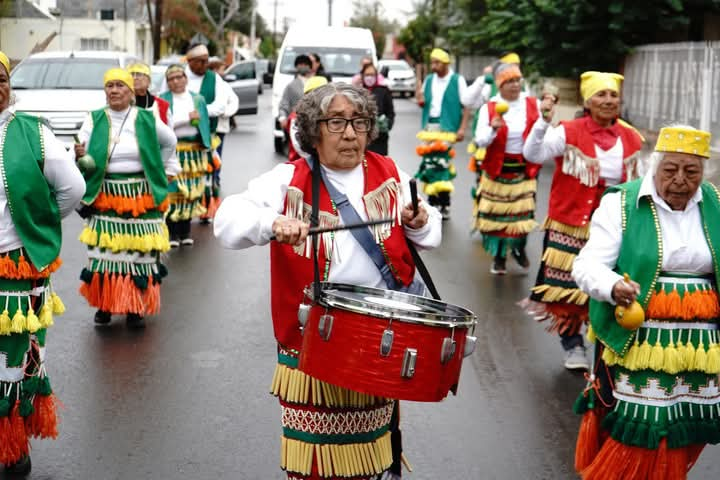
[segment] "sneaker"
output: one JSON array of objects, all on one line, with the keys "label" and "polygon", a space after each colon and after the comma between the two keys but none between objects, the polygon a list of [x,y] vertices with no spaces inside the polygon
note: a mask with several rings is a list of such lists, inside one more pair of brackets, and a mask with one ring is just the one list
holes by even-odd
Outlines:
[{"label": "sneaker", "polygon": [[494,259],[494,260],[489,273],[496,275],[504,275],[506,272],[506,259],[498,257]]},{"label": "sneaker", "polygon": [[213,219],[208,217],[206,218],[201,218],[199,223],[202,225],[207,225],[212,224],[213,220]]},{"label": "sneaker", "polygon": [[145,328],[145,324],[144,320],[142,316],[138,314],[131,313],[126,316],[126,324],[127,328],[132,329],[140,329]]},{"label": "sneaker", "polygon": [[520,266],[525,269],[529,268],[530,264],[529,260],[527,256],[524,248],[520,249],[516,248],[511,250],[511,255]]},{"label": "sneaker", "polygon": [[579,345],[570,350],[566,352],[564,363],[565,368],[569,370],[590,370],[590,363],[586,355],[586,350],[584,346]]},{"label": "sneaker", "polygon": [[191,238],[184,238],[179,242],[184,246],[190,246],[194,245],[194,240]]},{"label": "sneaker", "polygon": [[31,460],[29,455],[23,455],[19,461],[13,464],[7,465],[4,470],[7,475],[13,475],[11,476],[19,475],[24,476],[28,475],[31,471]]},{"label": "sneaker", "polygon": [[98,310],[94,316],[94,320],[95,324],[104,325],[105,325],[111,322],[111,313],[106,311]]},{"label": "sneaker", "polygon": [[450,214],[449,207],[445,206],[441,206],[439,209],[442,217],[442,220],[449,220],[450,218]]},{"label": "sneaker", "polygon": [[178,240],[174,240],[174,239],[169,241],[169,244],[171,248],[177,248],[180,246],[180,242]]}]

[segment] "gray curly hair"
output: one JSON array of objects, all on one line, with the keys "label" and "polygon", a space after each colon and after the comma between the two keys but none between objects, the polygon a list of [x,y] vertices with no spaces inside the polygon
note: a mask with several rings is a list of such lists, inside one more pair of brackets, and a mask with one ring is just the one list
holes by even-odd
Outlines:
[{"label": "gray curly hair", "polygon": [[321,134],[319,121],[326,116],[333,99],[338,95],[346,97],[353,105],[357,115],[366,116],[371,119],[371,127],[368,133],[368,144],[378,137],[378,130],[376,124],[377,106],[373,96],[366,89],[356,87],[346,83],[331,83],[320,87],[304,95],[297,105],[296,109],[297,133],[297,138],[302,149],[306,152],[313,154],[317,154],[315,147],[320,141]]}]

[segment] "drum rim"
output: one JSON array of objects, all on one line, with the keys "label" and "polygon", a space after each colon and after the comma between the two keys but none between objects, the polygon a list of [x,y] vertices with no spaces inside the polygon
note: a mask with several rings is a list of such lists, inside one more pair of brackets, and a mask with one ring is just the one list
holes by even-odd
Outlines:
[{"label": "drum rim", "polygon": [[[342,283],[328,282],[320,282],[320,298],[316,303],[328,308],[338,308],[360,314],[369,315],[378,318],[445,328],[470,328],[477,324],[477,316],[471,311],[463,307],[450,303],[408,293]],[[449,307],[454,311],[451,315],[425,312],[400,311],[391,307],[381,306],[376,308],[368,307],[366,303],[350,298],[333,295],[332,291],[351,291],[393,300],[399,300],[406,297],[414,302],[404,302],[415,305],[432,307],[438,311],[440,306]],[[305,288],[305,296],[314,301],[312,284]]]}]

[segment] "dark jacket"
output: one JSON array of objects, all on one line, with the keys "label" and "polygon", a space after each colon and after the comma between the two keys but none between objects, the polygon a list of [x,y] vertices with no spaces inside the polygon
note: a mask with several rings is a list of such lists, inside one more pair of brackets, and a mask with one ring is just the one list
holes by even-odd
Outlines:
[{"label": "dark jacket", "polygon": [[[375,99],[378,110],[377,116],[385,115],[388,123],[388,131],[393,127],[395,116],[392,94],[389,88],[383,85],[379,85],[374,87],[371,91]],[[373,141],[367,148],[372,151],[384,155],[388,155],[388,144],[389,132],[381,132],[376,140]]]}]

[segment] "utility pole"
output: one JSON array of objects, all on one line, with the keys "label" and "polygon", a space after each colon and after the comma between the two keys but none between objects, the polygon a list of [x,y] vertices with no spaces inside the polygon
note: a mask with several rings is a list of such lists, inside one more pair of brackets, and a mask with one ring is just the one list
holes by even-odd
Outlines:
[{"label": "utility pole", "polygon": [[255,58],[256,33],[256,9],[255,0],[251,0],[251,15],[250,38],[250,48],[251,58]]},{"label": "utility pole", "polygon": [[332,6],[333,0],[328,0],[328,26],[332,26]]}]

